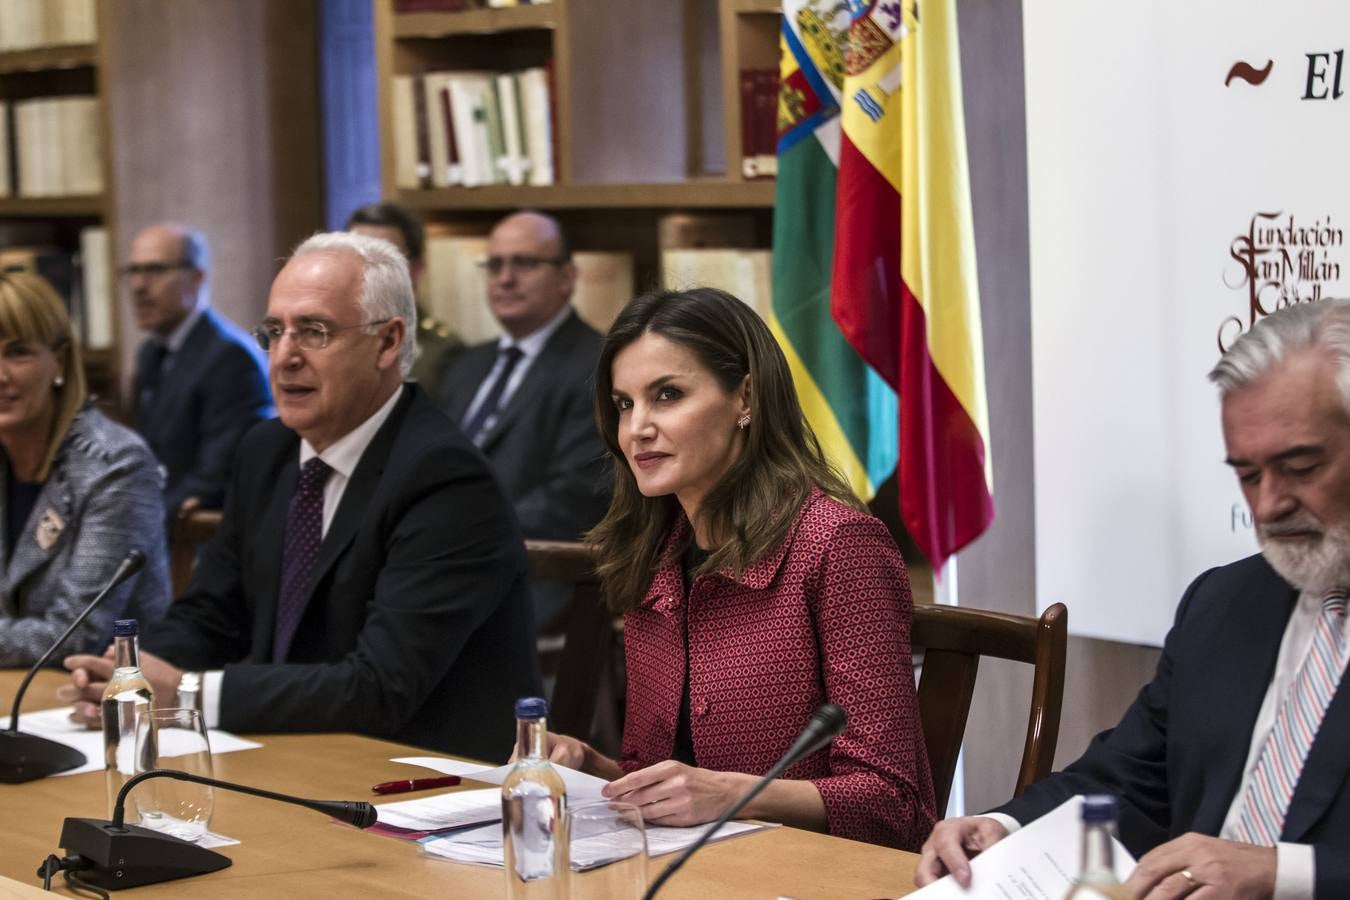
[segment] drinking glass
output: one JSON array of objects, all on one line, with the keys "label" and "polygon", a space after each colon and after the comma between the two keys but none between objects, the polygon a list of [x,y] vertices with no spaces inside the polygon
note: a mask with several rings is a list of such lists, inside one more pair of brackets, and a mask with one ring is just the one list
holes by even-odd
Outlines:
[{"label": "drinking glass", "polygon": [[[179,708],[162,708],[153,710],[137,719],[134,766],[137,774],[152,769],[170,769],[213,778],[213,770],[207,734],[200,710]],[[209,786],[167,778],[154,778],[141,783],[131,793],[139,812],[139,825],[195,842],[207,831],[213,808],[213,789]]]},{"label": "drinking glass", "polygon": [[566,816],[569,845],[569,896],[574,900],[585,898],[639,898],[645,892],[648,882],[648,857],[645,831],[641,814],[637,807],[627,803],[602,801],[579,805],[569,809]]}]

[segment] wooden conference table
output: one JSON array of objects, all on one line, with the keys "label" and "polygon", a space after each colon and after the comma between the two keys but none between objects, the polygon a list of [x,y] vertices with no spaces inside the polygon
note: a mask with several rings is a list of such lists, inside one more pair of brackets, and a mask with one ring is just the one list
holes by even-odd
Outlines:
[{"label": "wooden conference table", "polygon": [[[234,861],[228,869],[191,879],[134,889],[131,896],[254,897],[331,897],[335,896],[492,898],[504,895],[502,871],[426,858],[412,842],[363,833],[302,808],[217,790],[211,830],[242,842],[219,850]],[[916,855],[785,827],[768,830],[706,846],[662,888],[661,898],[832,898],[858,900],[897,896],[910,891]],[[313,799],[378,800],[369,790],[374,783],[410,777],[410,767],[389,762],[392,757],[429,754],[410,747],[350,734],[259,736],[262,748],[218,755],[213,762],[216,777]],[[107,818],[104,774],[100,772],[50,778],[21,785],[0,785],[0,875],[30,885],[40,885],[33,873],[50,852],[54,852],[66,816]],[[56,706],[55,690],[64,680],[57,672],[42,672],[25,697],[24,710],[32,711]],[[23,673],[0,669],[0,702],[7,711]],[[650,863],[654,876],[672,857],[658,857]],[[423,793],[383,798],[393,800],[427,795]]]}]

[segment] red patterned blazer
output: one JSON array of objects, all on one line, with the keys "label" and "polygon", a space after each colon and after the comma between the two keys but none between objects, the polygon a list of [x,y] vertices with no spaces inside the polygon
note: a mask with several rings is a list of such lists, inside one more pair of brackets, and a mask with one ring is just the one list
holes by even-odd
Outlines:
[{"label": "red patterned blazer", "polygon": [[627,709],[620,765],[628,772],[671,758],[686,669],[688,663],[692,739],[699,767],[762,775],[787,749],[815,709],[826,700],[839,704],[848,715],[846,730],[829,747],[794,764],[783,777],[811,780],[823,796],[830,834],[916,851],[935,823],[934,798],[915,694],[910,643],[912,600],[904,561],[881,522],[839,503],[817,489],[809,495],[781,547],[734,578],[729,570],[696,577],[687,608],[689,659],[685,658],[682,630],[686,615],[680,554],[690,525],[683,516],[667,540],[645,600],[626,615]]}]

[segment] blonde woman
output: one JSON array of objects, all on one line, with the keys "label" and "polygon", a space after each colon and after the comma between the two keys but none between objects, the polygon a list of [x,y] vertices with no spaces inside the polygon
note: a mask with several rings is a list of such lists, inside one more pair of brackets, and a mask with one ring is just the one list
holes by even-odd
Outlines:
[{"label": "blonde woman", "polygon": [[128,551],[138,547],[148,559],[144,569],[109,596],[72,637],[65,650],[101,650],[110,639],[112,619],[124,616],[138,617],[146,630],[164,613],[169,600],[166,551],[161,504],[161,476],[152,454],[139,437],[86,404],[86,384],[80,353],[63,302],[46,281],[26,272],[0,273],[0,666],[27,666],[40,656],[106,583]]}]

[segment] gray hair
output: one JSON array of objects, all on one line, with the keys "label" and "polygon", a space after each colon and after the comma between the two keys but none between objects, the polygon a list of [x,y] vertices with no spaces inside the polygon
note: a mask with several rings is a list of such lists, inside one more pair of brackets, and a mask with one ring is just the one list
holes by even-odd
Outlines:
[{"label": "gray hair", "polygon": [[[299,245],[292,254],[292,259],[316,252],[349,252],[358,256],[362,264],[363,277],[360,304],[368,320],[372,322],[398,317],[404,322],[404,339],[399,358],[401,374],[404,379],[408,377],[417,354],[416,337],[417,317],[413,291],[407,261],[396,246],[383,239],[347,232],[315,233]],[[369,327],[366,333],[374,333]]]},{"label": "gray hair", "polygon": [[1336,378],[1343,404],[1350,414],[1350,299],[1329,299],[1315,302],[1292,304],[1259,320],[1231,346],[1208,375],[1223,397],[1250,385],[1283,361],[1292,353],[1308,348],[1325,348],[1332,356],[1336,365]]}]

